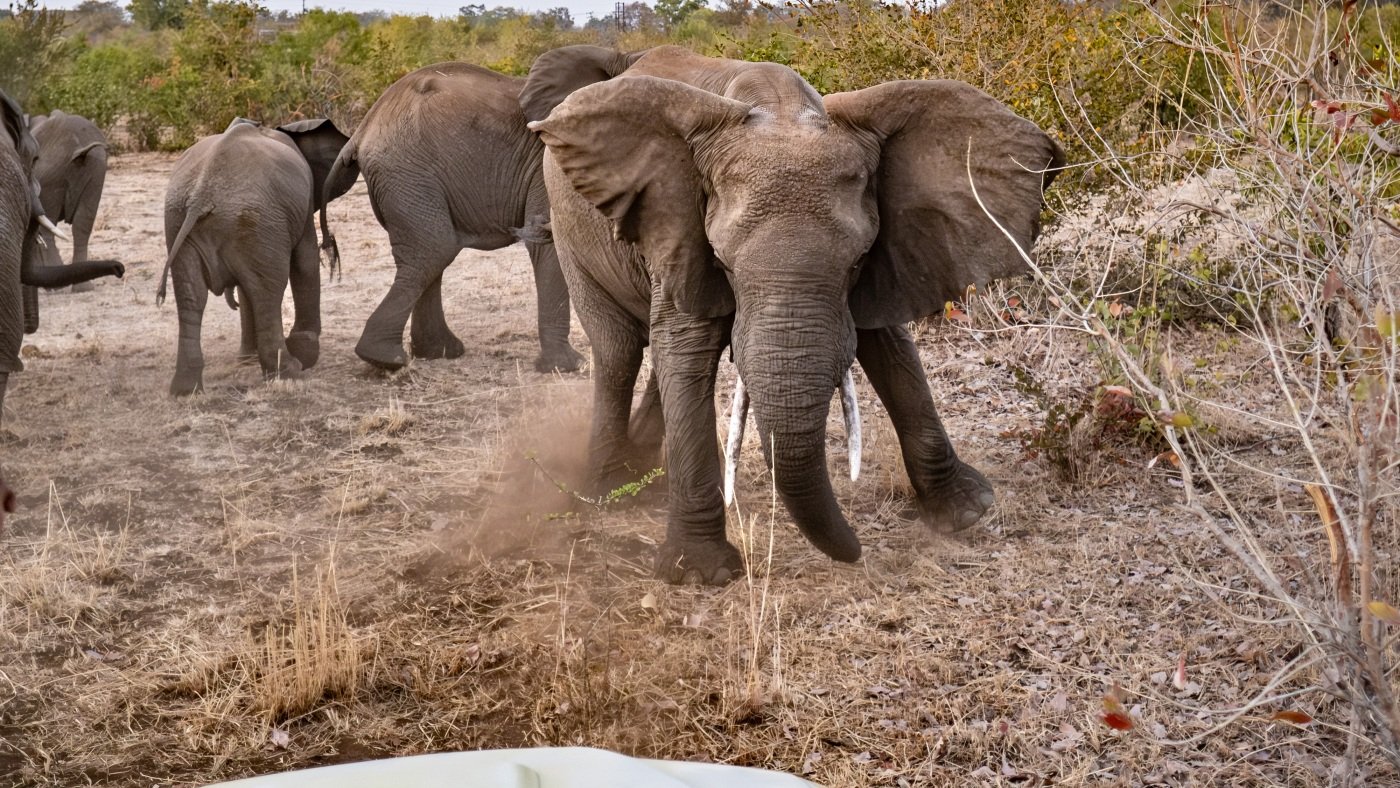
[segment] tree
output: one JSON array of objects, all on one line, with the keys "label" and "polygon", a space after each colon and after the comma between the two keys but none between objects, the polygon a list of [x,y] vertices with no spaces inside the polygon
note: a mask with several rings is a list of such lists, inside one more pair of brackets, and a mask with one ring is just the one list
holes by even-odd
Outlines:
[{"label": "tree", "polygon": [[126,21],[126,15],[120,3],[115,0],[84,0],[72,11],[68,13],[68,18],[71,23],[71,32],[75,35],[88,37],[104,33],[122,26]]},{"label": "tree", "polygon": [[675,28],[685,21],[685,19],[695,12],[707,6],[704,0],[656,0],[654,11],[665,22],[667,29]]},{"label": "tree", "polygon": [[131,0],[126,6],[135,24],[152,31],[167,28],[180,29],[183,25],[185,11],[190,7],[190,0]]}]

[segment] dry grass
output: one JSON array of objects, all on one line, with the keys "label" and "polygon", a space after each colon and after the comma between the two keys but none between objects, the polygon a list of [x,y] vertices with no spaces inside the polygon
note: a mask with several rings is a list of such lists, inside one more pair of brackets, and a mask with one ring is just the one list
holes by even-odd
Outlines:
[{"label": "dry grass", "polygon": [[[22,510],[0,544],[0,770],[18,784],[186,785],[293,767],[448,749],[588,743],[644,756],[719,761],[792,771],[828,785],[962,785],[976,782],[1298,784],[1321,781],[1343,740],[1323,724],[1302,731],[1255,715],[1185,748],[1163,744],[1206,731],[1298,653],[1263,601],[1251,617],[1238,601],[1248,586],[1226,553],[1177,506],[1179,477],[1128,447],[1086,486],[1066,486],[1013,436],[1043,421],[1039,407],[1016,389],[1012,366],[1024,366],[1063,389],[1092,387],[1098,376],[1079,344],[1051,331],[1001,332],[982,314],[972,330],[920,329],[922,358],[961,454],[990,475],[1000,500],[985,525],[958,537],[932,535],[912,519],[895,437],[869,387],[859,382],[866,429],[865,472],[857,484],[836,473],[837,491],[867,549],[860,565],[834,565],[805,544],[774,500],[758,451],[746,449],[730,534],[748,558],[747,576],[723,589],[674,588],[651,579],[650,562],[664,530],[664,479],[630,502],[593,511],[560,492],[526,456],[570,484],[581,476],[589,394],[585,379],[527,372],[534,350],[529,267],[522,250],[465,254],[443,282],[451,321],[462,336],[483,337],[461,361],[420,363],[393,377],[367,371],[350,352],[360,327],[391,278],[388,250],[360,186],[332,212],[346,257],[346,282],[325,289],[323,362],[304,383],[264,385],[253,368],[236,365],[237,320],[212,304],[206,319],[206,394],[177,402],[163,395],[173,361],[174,313],[150,303],[160,260],[158,195],[168,157],[118,157],[93,248],[119,250],[133,272],[88,294],[48,296],[40,350],[9,396],[4,471],[21,492]],[[1257,357],[1208,331],[1177,337],[1177,352],[1210,359],[1209,378],[1237,406],[1261,407]],[[1301,493],[1250,483],[1272,521],[1289,528],[1305,505]],[[1297,446],[1243,433],[1238,456],[1281,466],[1301,461]],[[1120,684],[1138,726],[1120,734],[1099,721],[1104,692]],[[74,358],[80,335],[101,337],[101,353]],[[1190,684],[1177,690],[1168,677],[1184,655]],[[831,455],[844,439],[834,418]]]}]

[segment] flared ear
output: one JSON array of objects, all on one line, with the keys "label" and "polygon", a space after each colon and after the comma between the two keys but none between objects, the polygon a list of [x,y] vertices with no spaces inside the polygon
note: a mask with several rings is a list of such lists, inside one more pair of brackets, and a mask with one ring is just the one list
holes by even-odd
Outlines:
[{"label": "flared ear", "polygon": [[980,208],[969,184],[969,172],[983,203],[1022,248],[1028,250],[1038,234],[1044,192],[1065,160],[1061,149],[1046,133],[985,93],[965,83],[949,80],[890,82],[863,90],[826,96],[825,105],[830,117],[879,146],[879,161],[875,178],[880,224],[878,237],[868,254],[849,301],[858,328],[882,328],[941,312],[946,302],[960,298],[969,286],[1026,272],[1026,266],[1013,245]]},{"label": "flared ear", "polygon": [[290,136],[311,168],[313,179],[314,204],[318,209],[325,206],[325,184],[327,177],[341,150],[349,139],[329,119],[308,119],[281,125],[278,130]]},{"label": "flared ear", "polygon": [[574,45],[554,49],[540,55],[532,65],[519,99],[527,121],[543,120],[570,94],[577,89],[618,76],[640,57],[646,50],[628,53],[591,45]]},{"label": "flared ear", "polygon": [[696,166],[693,148],[704,144],[708,136],[745,122],[751,106],[671,80],[637,75],[599,83],[575,91],[544,120],[528,124],[538,132],[574,188],[613,223],[615,238],[636,244],[660,278],[664,293],[685,313],[708,318],[733,312],[733,295],[706,236],[704,224],[705,199],[702,176]]}]

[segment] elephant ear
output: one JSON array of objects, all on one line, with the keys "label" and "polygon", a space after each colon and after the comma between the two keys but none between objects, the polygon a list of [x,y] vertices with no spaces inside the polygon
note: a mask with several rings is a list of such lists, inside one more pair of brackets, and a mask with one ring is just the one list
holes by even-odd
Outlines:
[{"label": "elephant ear", "polygon": [[308,119],[281,125],[278,130],[290,136],[310,167],[313,178],[314,205],[319,209],[325,207],[325,182],[341,150],[349,138],[328,119]]},{"label": "elephant ear", "polygon": [[538,132],[573,187],[613,223],[615,238],[636,244],[661,282],[663,292],[682,312],[700,317],[713,317],[733,312],[735,301],[704,231],[704,185],[692,149],[716,132],[745,122],[752,106],[670,80],[638,75],[595,84],[573,93],[544,120],[528,124]]},{"label": "elephant ear", "polygon": [[520,95],[519,101],[527,121],[543,120],[572,92],[588,85],[608,80],[621,74],[647,50],[627,53],[592,45],[572,45],[551,50],[540,55],[532,65]]},{"label": "elephant ear", "polygon": [[824,99],[829,116],[878,145],[879,159],[874,181],[881,227],[849,299],[855,322],[859,328],[878,328],[898,324],[943,311],[945,303],[962,297],[967,287],[1028,270],[1015,247],[980,208],[969,184],[969,169],[981,200],[1022,249],[1029,250],[1038,233],[1044,192],[1065,160],[1061,149],[1047,134],[987,94],[967,84],[950,80],[890,82],[858,91],[830,95]]}]

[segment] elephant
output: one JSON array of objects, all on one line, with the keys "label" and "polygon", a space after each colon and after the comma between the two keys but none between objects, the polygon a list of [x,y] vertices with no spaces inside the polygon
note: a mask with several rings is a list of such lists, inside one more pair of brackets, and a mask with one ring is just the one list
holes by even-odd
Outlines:
[{"label": "elephant", "polygon": [[[548,201],[540,171],[544,147],[527,129],[521,103],[526,81],[465,63],[441,63],[420,68],[397,81],[376,101],[339,156],[325,186],[329,198],[345,193],[363,170],[375,216],[388,233],[397,270],[393,284],[366,323],[355,350],[362,361],[392,371],[408,363],[402,336],[411,314],[410,346],[414,357],[426,359],[459,358],[466,350],[447,324],[442,305],[441,276],[462,248],[493,250],[523,241],[531,258],[536,288],[540,352],[534,364],[537,371],[576,371],[582,358],[569,343],[570,319],[569,296],[548,227]],[[592,82],[623,70],[629,57],[601,47],[580,46],[557,50],[548,61],[564,71],[556,81]]]},{"label": "elephant", "polygon": [[44,239],[40,232],[59,232],[44,212],[36,175],[39,147],[27,126],[22,110],[14,100],[0,91],[0,120],[3,124],[4,137],[0,137],[0,419],[9,374],[24,369],[19,354],[24,334],[37,330],[37,307],[26,309],[25,287],[62,287],[104,276],[123,276],[125,267],[119,262],[106,260],[77,262],[69,266],[51,267],[42,265]]},{"label": "elephant", "polygon": [[[319,360],[320,311],[320,261],[312,215],[320,205],[324,229],[324,204],[320,188],[346,138],[329,119],[304,120],[272,128],[239,117],[222,133],[203,138],[181,155],[172,173],[165,197],[165,229],[168,254],[156,301],[165,300],[167,273],[173,281],[179,322],[176,369],[169,390],[175,397],[202,391],[204,362],[200,339],[202,320],[208,294],[223,295],[241,314],[240,358],[257,359],[266,377],[296,377]],[[296,318],[288,335],[283,334],[281,305],[290,280]],[[323,246],[334,250],[334,239],[326,235]]]},{"label": "elephant", "polygon": [[[47,216],[56,223],[65,222],[71,225],[73,246],[72,263],[88,260],[88,243],[92,233],[106,175],[108,154],[107,141],[100,129],[87,118],[54,110],[47,116],[32,116],[29,121],[30,129],[39,146],[39,157],[35,172],[41,188],[41,200]],[[56,245],[50,243],[52,236],[45,234],[47,264],[62,264]],[[74,291],[91,289],[91,283],[74,284]]]},{"label": "elephant", "polygon": [[650,346],[659,385],[669,487],[667,533],[656,559],[656,574],[671,583],[722,585],[742,573],[742,558],[727,536],[713,390],[722,349],[729,347],[737,372],[735,427],[752,408],[777,492],[798,528],[813,545],[836,561],[857,562],[862,547],[835,497],[826,466],[826,420],[835,389],[854,405],[851,365],[857,359],[892,420],[923,521],[940,529],[962,529],[976,523],[995,501],[991,485],[977,469],[959,459],[939,417],[907,322],[940,312],[972,286],[1027,270],[1018,248],[1029,249],[1038,232],[1044,192],[1065,159],[1058,145],[1038,127],[971,85],[949,80],[896,81],[824,97],[787,66],[711,58],[668,45],[648,51],[617,77],[573,90],[542,120],[529,123],[548,146],[543,169],[562,269],[593,352],[595,400],[588,455],[595,481],[625,466],[636,446],[629,434],[629,411],[644,346]]}]

